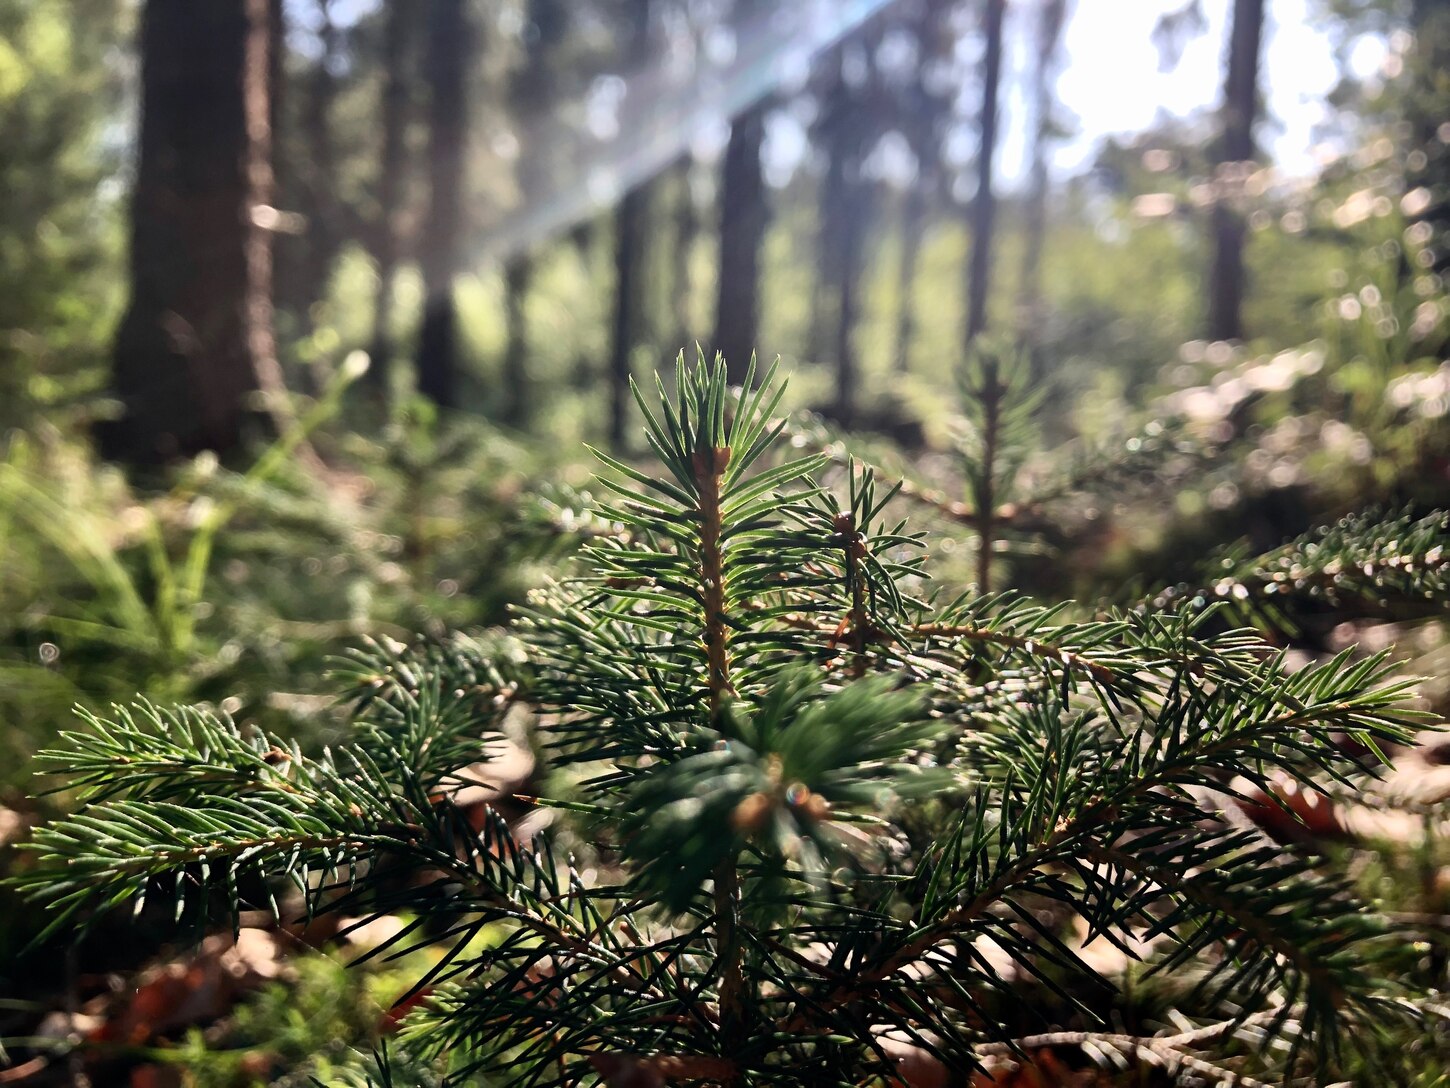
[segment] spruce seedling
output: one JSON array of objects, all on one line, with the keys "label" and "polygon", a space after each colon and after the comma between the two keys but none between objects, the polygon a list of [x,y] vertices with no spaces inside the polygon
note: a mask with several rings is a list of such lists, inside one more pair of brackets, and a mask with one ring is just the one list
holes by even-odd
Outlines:
[{"label": "spruce seedling", "polygon": [[[1218,819],[1236,777],[1355,780],[1381,745],[1405,741],[1420,719],[1385,656],[1341,657],[1297,671],[1249,630],[1222,631],[1213,608],[1079,618],[1018,596],[970,592],[944,603],[926,594],[926,543],[887,516],[889,494],[857,467],[839,500],[816,482],[824,456],[779,460],[775,368],[732,391],[722,361],[678,364],[672,389],[635,390],[657,471],[600,456],[612,500],[598,511],[620,526],[585,549],[590,572],[537,595],[510,635],[360,651],[342,671],[355,722],[348,741],[316,756],[201,711],[142,707],[90,719],[42,762],[86,799],[82,809],[36,832],[37,867],[20,879],[63,925],[160,895],[193,918],[267,903],[290,880],[309,912],[402,913],[409,923],[381,952],[431,943],[442,947],[423,1005],[406,1018],[400,1045],[453,1076],[530,1085],[899,1085],[912,1069],[964,1075],[1030,1044],[1012,1022],[1039,1017],[1032,1039],[1061,1038],[1198,1078],[1315,1076],[1344,1043],[1400,1007],[1378,969],[1393,931],[1341,886],[1256,834]],[[1074,917],[1100,938],[1149,953],[1153,970],[1190,977],[1202,1026],[1140,1037],[1102,1031],[1101,1004],[1085,1007],[1079,982],[1111,989],[1063,935]],[[516,799],[553,815],[547,829],[525,833],[496,812],[472,820],[459,791],[489,780],[490,747],[515,706],[530,707],[551,772],[539,797]],[[1054,986],[1064,1011],[1016,1009],[1003,961]]]}]

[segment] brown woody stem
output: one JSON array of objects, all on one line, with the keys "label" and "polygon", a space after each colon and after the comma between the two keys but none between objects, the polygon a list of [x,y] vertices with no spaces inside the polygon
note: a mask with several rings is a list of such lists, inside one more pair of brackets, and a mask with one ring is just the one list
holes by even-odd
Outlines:
[{"label": "brown woody stem", "polygon": [[[703,639],[706,647],[708,700],[712,720],[718,720],[724,702],[733,692],[730,676],[722,540],[721,483],[732,453],[728,447],[704,447],[696,451],[693,464],[699,501],[700,536],[699,551],[701,585],[705,616]],[[713,874],[717,953],[721,969],[720,1002],[721,1046],[728,1055],[738,1053],[744,1038],[742,943],[739,932],[739,878],[736,855],[732,849],[717,866]],[[737,1079],[733,1068],[719,1082],[729,1085]]]},{"label": "brown woody stem", "polygon": [[867,647],[870,636],[870,624],[865,604],[862,560],[865,555],[865,544],[863,536],[855,527],[854,518],[850,518],[849,532],[844,548],[848,584],[851,596],[851,632],[854,654],[851,670],[853,678],[862,678],[867,670]]},{"label": "brown woody stem", "polygon": [[1003,393],[995,360],[985,364],[984,385],[981,394],[983,412],[982,455],[976,490],[976,527],[979,538],[977,561],[977,582],[980,593],[990,593],[994,539],[996,530],[995,507],[995,478]]}]

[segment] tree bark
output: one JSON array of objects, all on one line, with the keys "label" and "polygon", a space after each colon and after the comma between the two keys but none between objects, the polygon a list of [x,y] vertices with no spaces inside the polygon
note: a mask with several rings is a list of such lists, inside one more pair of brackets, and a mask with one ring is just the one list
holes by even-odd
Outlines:
[{"label": "tree bark", "polygon": [[417,362],[417,390],[441,408],[457,407],[458,323],[452,284],[458,269],[462,227],[462,186],[467,117],[466,82],[468,62],[473,54],[472,28],[468,17],[466,0],[431,0],[428,31],[429,125],[430,131],[429,164],[431,192],[420,257],[425,299]]},{"label": "tree bark", "polygon": [[[662,172],[648,180],[637,183],[624,194],[615,211],[614,253],[615,263],[615,290],[610,352],[609,389],[609,441],[612,449],[623,450],[628,421],[627,410],[632,357],[636,346],[643,339],[646,307],[646,221],[652,193],[658,191],[660,179],[667,175]],[[646,0],[634,0],[624,61],[631,71],[647,62],[651,37],[651,4]]]},{"label": "tree bark", "polygon": [[967,346],[987,327],[988,304],[996,214],[994,183],[994,162],[998,136],[999,109],[998,105],[1006,0],[987,0],[985,29],[985,51],[982,103],[979,118],[980,140],[977,161],[977,188],[971,210],[971,250],[968,268],[966,338]]},{"label": "tree bark", "polygon": [[[272,205],[276,186],[272,160],[274,115],[270,93],[276,73],[281,71],[280,63],[274,66],[272,22],[281,16],[275,0],[246,0],[247,30],[243,76],[243,100],[246,135],[246,170],[251,202],[246,211],[248,226],[246,233],[247,293],[245,325],[252,365],[268,412],[280,432],[294,419],[277,351],[275,331],[273,232],[277,211]],[[298,454],[314,468],[321,467],[309,444],[304,443]]]},{"label": "tree bark", "polygon": [[1053,125],[1053,84],[1066,10],[1066,0],[1046,0],[1042,5],[1031,91],[1035,120],[1031,150],[1030,183],[1026,212],[1026,230],[1019,300],[1020,337],[1029,352],[1034,376],[1042,377],[1042,368],[1039,350],[1042,316],[1041,266],[1047,223],[1047,201],[1050,183],[1047,156]]},{"label": "tree bark", "polygon": [[670,292],[670,302],[675,331],[671,352],[685,350],[688,356],[691,343],[698,335],[692,326],[691,307],[692,290],[691,259],[700,230],[701,221],[691,184],[693,157],[687,153],[676,165],[677,191],[674,221],[675,232]]},{"label": "tree bark", "polygon": [[863,272],[866,235],[872,200],[871,188],[859,175],[860,164],[856,161],[854,173],[858,176],[848,178],[846,214],[841,226],[843,235],[840,292],[835,348],[837,366],[836,399],[833,411],[834,418],[844,426],[852,426],[856,413],[857,387],[859,383],[859,363],[855,349],[853,335],[859,314],[860,286]]},{"label": "tree bark", "polygon": [[271,120],[268,102],[271,5],[268,0],[148,0],[141,22],[142,108],[138,165],[132,205],[131,298],[116,337],[111,381],[125,413],[101,434],[107,455],[137,463],[154,463],[206,449],[229,453],[239,445],[251,407],[248,399],[263,385],[279,385],[271,321],[271,233],[264,229],[272,197]]},{"label": "tree bark", "polygon": [[383,46],[384,84],[381,99],[382,144],[380,154],[378,190],[379,209],[374,242],[377,282],[374,298],[369,384],[378,396],[386,400],[391,384],[391,366],[393,353],[392,308],[401,249],[399,221],[407,164],[406,138],[409,116],[407,56],[411,42],[412,21],[408,11],[409,0],[389,0]]},{"label": "tree bark", "polygon": [[[548,185],[550,176],[577,166],[560,161],[563,148],[544,142],[536,131],[530,131],[529,118],[537,116],[550,102],[559,100],[578,77],[578,69],[560,61],[559,48],[568,40],[573,11],[568,0],[527,0],[522,9],[525,18],[522,55],[507,84],[507,102],[521,146],[515,164],[515,180],[525,209]],[[514,426],[527,426],[533,407],[528,371],[526,298],[533,281],[538,252],[536,239],[529,239],[521,250],[506,259],[505,275],[507,338],[502,368],[504,386],[501,410],[502,421]]]},{"label": "tree bark", "polygon": [[1450,142],[1439,134],[1450,113],[1450,8],[1441,0],[1414,0],[1410,12],[1410,27],[1415,43],[1409,55],[1410,81],[1404,110],[1410,134],[1405,182],[1407,191],[1424,189],[1429,196],[1422,206],[1417,200],[1409,216],[1414,222],[1427,224],[1430,232],[1417,271],[1443,275],[1450,273]]},{"label": "tree bark", "polygon": [[[846,79],[847,49],[853,47],[844,42],[832,61],[834,71],[825,94],[821,130],[828,158],[827,172],[823,181],[817,243],[819,273],[816,296],[815,334],[819,345],[828,345],[835,364],[835,395],[830,414],[839,422],[849,426],[855,414],[859,367],[852,336],[858,316],[867,217],[871,206],[870,186],[862,174],[863,159],[881,103],[872,99],[873,86],[851,87]],[[874,42],[859,45],[869,57]]]},{"label": "tree bark", "polygon": [[332,70],[339,53],[341,33],[334,19],[331,0],[314,0],[320,26],[318,33],[322,51],[310,74],[301,118],[310,160],[307,167],[308,219],[305,283],[309,296],[307,310],[313,300],[326,297],[327,281],[347,234],[337,191],[338,171],[336,150],[332,127],[332,116],[339,83]]},{"label": "tree bark", "polygon": [[1241,183],[1240,176],[1254,157],[1253,129],[1258,113],[1258,76],[1263,17],[1263,0],[1234,0],[1222,113],[1222,130],[1217,158],[1218,193],[1212,216],[1214,244],[1208,291],[1208,336],[1214,340],[1239,340],[1243,338],[1242,305],[1245,288],[1243,253],[1246,226],[1241,210],[1236,206]]},{"label": "tree bark", "polygon": [[531,253],[523,252],[511,259],[505,268],[505,317],[507,325],[507,337],[502,368],[503,394],[501,417],[506,424],[523,427],[527,422],[531,401],[529,393],[527,368],[528,346],[526,303],[534,272],[534,259]]},{"label": "tree bark", "polygon": [[611,447],[617,450],[624,447],[628,420],[627,411],[633,349],[638,341],[643,318],[642,290],[644,278],[643,258],[649,186],[641,183],[626,193],[615,212],[615,300],[611,341],[609,381],[610,390],[609,439]]},{"label": "tree bark", "polygon": [[[288,210],[297,213],[297,225],[280,234],[275,245],[274,298],[289,333],[303,337],[315,330],[314,303],[326,297],[331,273],[352,226],[350,211],[338,195],[338,167],[333,112],[340,84],[334,69],[343,51],[345,32],[334,17],[334,0],[312,0],[319,53],[289,91],[297,107],[283,110],[276,93],[271,105],[280,199]],[[279,32],[273,35],[274,87],[279,87],[284,70],[285,37]],[[295,119],[296,132],[283,145],[281,123]],[[303,383],[313,378],[309,367],[298,374]],[[268,0],[277,8],[280,0]]]},{"label": "tree bark", "polygon": [[714,349],[724,355],[732,382],[743,382],[751,355],[758,348],[759,318],[760,257],[769,215],[760,156],[769,101],[761,100],[734,119],[725,155],[720,203],[718,296]]},{"label": "tree bark", "polygon": [[895,125],[905,136],[917,160],[917,172],[904,195],[901,207],[902,246],[898,274],[899,302],[897,316],[894,361],[899,373],[908,370],[911,343],[918,330],[912,296],[920,255],[929,222],[939,210],[944,180],[941,161],[941,143],[951,122],[955,92],[941,86],[926,75],[939,65],[949,64],[958,38],[950,23],[955,4],[950,0],[923,0],[907,17],[907,26],[918,47],[918,68],[901,93]]},{"label": "tree bark", "polygon": [[833,84],[825,96],[822,141],[825,145],[826,169],[821,182],[818,210],[815,263],[810,333],[813,352],[822,352],[838,338],[832,332],[839,324],[839,312],[845,264],[845,238],[842,229],[847,186],[846,177],[847,164],[843,138],[844,130],[851,122],[852,110],[844,95],[844,87],[838,71]]},{"label": "tree bark", "polygon": [[910,371],[910,347],[916,331],[916,320],[913,294],[922,243],[924,239],[926,223],[926,197],[919,179],[902,194],[901,221],[901,243],[897,279],[897,315],[894,346],[894,366],[898,373],[905,374]]},{"label": "tree bark", "polygon": [[[570,241],[584,270],[587,282],[591,282],[594,270],[595,242],[598,235],[600,222],[597,218],[589,218],[576,225],[570,232]],[[572,381],[574,388],[581,391],[593,388],[595,383],[596,361],[586,338],[581,337],[573,362]]]}]

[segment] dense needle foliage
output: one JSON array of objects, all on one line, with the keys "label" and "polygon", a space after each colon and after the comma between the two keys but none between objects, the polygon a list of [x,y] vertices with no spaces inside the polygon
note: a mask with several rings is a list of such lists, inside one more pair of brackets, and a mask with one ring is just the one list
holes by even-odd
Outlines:
[{"label": "dense needle foliage", "polygon": [[[601,456],[612,500],[597,512],[615,523],[585,553],[592,572],[539,593],[509,635],[360,651],[340,669],[355,723],[350,739],[317,756],[200,711],[140,705],[93,718],[42,759],[88,802],[35,835],[40,865],[21,878],[63,927],[82,915],[165,896],[192,919],[272,903],[290,879],[312,912],[401,913],[410,921],[380,952],[436,943],[448,950],[419,985],[430,997],[404,1021],[403,1047],[453,1076],[532,1085],[709,1083],[718,1085],[918,1083],[1019,1052],[1009,961],[1076,1003],[1071,1040],[1190,1077],[1315,1078],[1391,1016],[1415,1016],[1415,995],[1394,992],[1379,968],[1395,951],[1394,929],[1311,865],[1224,818],[1237,783],[1357,781],[1421,722],[1385,657],[1344,655],[1296,671],[1254,632],[1232,629],[1202,595],[1098,616],[990,592],[936,600],[926,575],[927,544],[885,514],[891,495],[853,464],[838,496],[817,483],[827,458],[780,459],[775,374],[730,390],[722,363],[679,364],[674,388],[637,394],[658,473]],[[1198,1025],[1153,1036],[1112,1033],[1076,995],[1107,983],[1061,935],[1072,919],[1191,984]],[[490,756],[526,710],[552,772],[541,789],[477,818],[458,798],[490,780]],[[1345,525],[1281,564],[1232,570],[1233,585],[1272,580],[1278,567],[1326,572],[1330,545],[1363,566],[1387,557],[1370,526]],[[1407,591],[1438,590],[1443,521],[1394,528],[1406,560],[1392,565]]]}]

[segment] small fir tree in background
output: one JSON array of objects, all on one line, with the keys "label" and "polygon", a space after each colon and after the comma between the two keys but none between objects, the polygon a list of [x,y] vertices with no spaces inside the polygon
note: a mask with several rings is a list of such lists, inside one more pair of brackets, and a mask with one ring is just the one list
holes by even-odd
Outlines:
[{"label": "small fir tree in background", "polygon": [[[1386,655],[1342,655],[1293,671],[1281,652],[1203,603],[1087,616],[1013,595],[974,591],[940,600],[927,581],[927,543],[886,514],[893,494],[852,464],[840,496],[817,484],[826,455],[779,461],[775,372],[732,391],[722,361],[678,366],[674,389],[636,393],[659,470],[644,471],[602,455],[614,529],[585,549],[591,572],[538,594],[511,634],[362,651],[339,670],[353,711],[351,737],[317,756],[199,709],[116,708],[43,757],[86,805],[36,833],[37,866],[20,878],[62,927],[163,896],[183,921],[282,905],[289,880],[310,913],[401,914],[407,924],[374,953],[440,946],[398,1045],[435,1075],[532,1085],[923,1085],[1019,1062],[1044,1045],[1068,1046],[1102,1062],[1153,1064],[1186,1081],[1311,1081],[1370,1044],[1390,1018],[1420,1016],[1416,993],[1396,990],[1396,928],[1311,864],[1226,818],[1239,781],[1357,784],[1422,722]],[[1188,985],[1174,1025],[1107,1030],[1109,982],[1064,934],[1070,921]],[[504,796],[490,760],[526,708],[550,770],[536,796]],[[1441,521],[1401,537],[1395,584],[1410,594],[1440,593]],[[1373,524],[1324,535],[1309,555],[1325,571],[1330,547],[1359,559]],[[1028,1008],[1004,964],[1042,981],[1061,1003]],[[977,509],[997,510],[1003,474],[973,478]],[[1274,564],[1237,570],[1239,582],[1273,577]],[[1001,373],[988,361],[973,379],[995,389]]]}]

